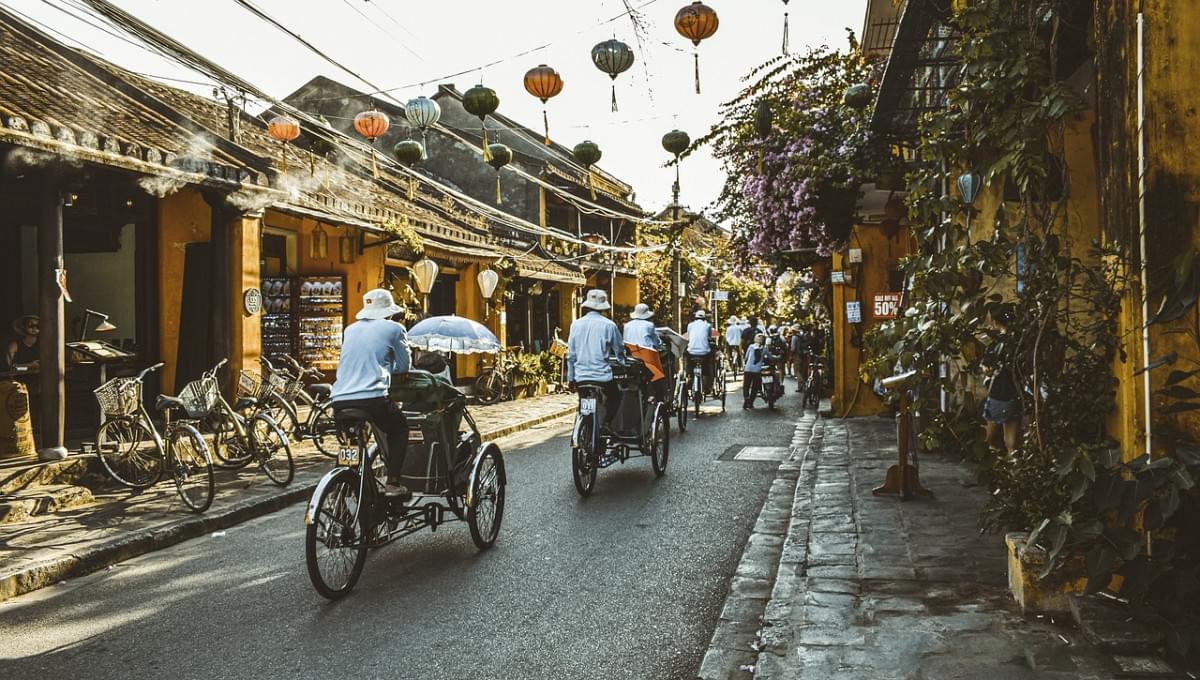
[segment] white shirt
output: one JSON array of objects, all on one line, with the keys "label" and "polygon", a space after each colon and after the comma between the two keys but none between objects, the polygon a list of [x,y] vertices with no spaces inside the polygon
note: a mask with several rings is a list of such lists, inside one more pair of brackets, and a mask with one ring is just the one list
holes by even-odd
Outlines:
[{"label": "white shirt", "polygon": [[687,331],[688,345],[687,350],[688,354],[699,355],[711,353],[712,349],[711,344],[711,326],[705,319],[696,319],[688,325]]},{"label": "white shirt", "polygon": [[731,324],[727,330],[725,340],[731,346],[739,346],[741,335],[743,328],[740,324]]},{"label": "white shirt", "polygon": [[643,319],[632,319],[625,324],[623,334],[625,343],[641,347],[653,349],[659,349],[662,344],[653,322]]}]

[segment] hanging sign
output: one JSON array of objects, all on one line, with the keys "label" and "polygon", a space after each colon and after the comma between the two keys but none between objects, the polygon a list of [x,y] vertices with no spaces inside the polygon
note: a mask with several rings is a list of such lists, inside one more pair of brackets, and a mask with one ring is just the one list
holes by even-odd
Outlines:
[{"label": "hanging sign", "polygon": [[729,292],[725,291],[717,290],[718,291],[713,291],[712,296],[713,301],[718,301],[727,302],[729,299]]},{"label": "hanging sign", "polygon": [[901,301],[901,293],[878,293],[874,297],[873,319],[882,320],[894,319],[898,317]]},{"label": "hanging sign", "polygon": [[862,324],[862,311],[861,302],[857,301],[851,301],[846,303],[846,312],[847,322],[853,324]]}]

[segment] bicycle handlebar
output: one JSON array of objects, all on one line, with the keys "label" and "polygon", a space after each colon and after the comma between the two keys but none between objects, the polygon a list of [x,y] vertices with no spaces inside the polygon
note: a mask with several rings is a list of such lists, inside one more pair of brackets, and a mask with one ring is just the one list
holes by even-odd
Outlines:
[{"label": "bicycle handlebar", "polygon": [[146,368],[139,373],[137,377],[137,381],[142,381],[146,375],[159,369],[165,366],[165,362],[159,362],[155,364]]}]

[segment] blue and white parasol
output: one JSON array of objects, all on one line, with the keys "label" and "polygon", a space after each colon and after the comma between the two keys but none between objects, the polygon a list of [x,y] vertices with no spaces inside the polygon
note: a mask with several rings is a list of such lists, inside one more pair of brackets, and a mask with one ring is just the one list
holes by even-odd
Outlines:
[{"label": "blue and white parasol", "polygon": [[428,318],[416,324],[408,333],[408,341],[411,346],[424,350],[432,351],[451,352],[462,354],[483,353],[493,353],[500,350],[501,344],[495,335],[483,325],[470,319],[454,315],[447,315]]}]

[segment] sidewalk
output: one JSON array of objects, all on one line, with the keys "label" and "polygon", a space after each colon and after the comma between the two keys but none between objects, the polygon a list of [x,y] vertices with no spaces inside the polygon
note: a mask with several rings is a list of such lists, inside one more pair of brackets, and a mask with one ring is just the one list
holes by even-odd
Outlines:
[{"label": "sidewalk", "polygon": [[[15,524],[0,525],[0,601],[208,533],[218,531],[309,498],[317,482],[332,465],[332,460],[317,451],[309,441],[292,445],[297,475],[287,488],[276,487],[257,468],[216,472],[216,495],[211,508],[201,516],[191,513],[183,505],[169,480],[138,494],[120,488],[96,493],[96,503],[43,516]],[[563,394],[470,408],[485,441],[498,439],[575,411],[576,395]]]},{"label": "sidewalk", "polygon": [[[870,491],[883,481],[887,468],[896,462],[896,434],[891,419],[817,419],[809,414],[799,424],[791,458],[785,462],[748,545],[700,673],[701,678],[824,678],[878,680],[894,678],[1113,678],[1111,661],[1087,645],[1069,622],[1021,618],[1006,588],[1006,549],[1001,536],[979,533],[978,516],[987,495],[966,466],[937,455],[921,459],[921,481],[937,496],[903,502],[893,496],[874,497]],[[786,494],[794,478],[794,494]]]}]

